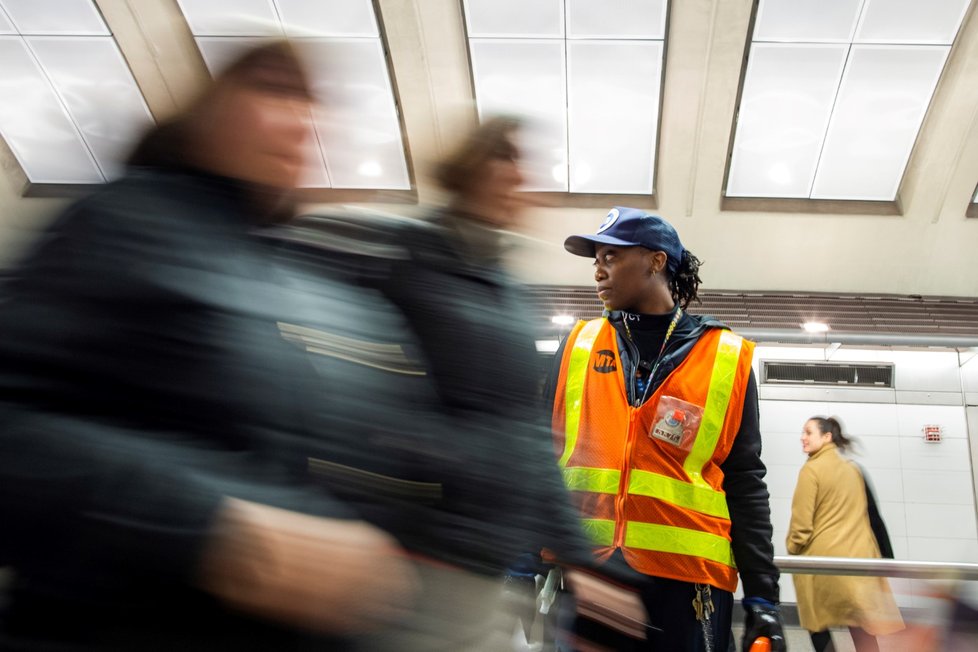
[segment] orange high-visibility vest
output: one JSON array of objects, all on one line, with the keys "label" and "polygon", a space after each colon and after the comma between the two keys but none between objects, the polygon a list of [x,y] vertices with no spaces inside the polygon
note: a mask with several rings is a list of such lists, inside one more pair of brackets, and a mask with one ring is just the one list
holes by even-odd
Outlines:
[{"label": "orange high-visibility vest", "polygon": [[[594,543],[598,559],[606,559],[619,547],[631,567],[649,575],[711,585],[732,592],[737,587],[737,574],[730,543],[730,523],[720,466],[726,458],[740,426],[754,344],[725,329],[707,329],[689,353],[640,408],[629,406],[615,329],[605,317],[589,322],[579,322],[569,336],[565,346],[554,404],[553,423],[556,448],[565,481],[582,513],[583,525]],[[697,429],[674,425],[684,419],[693,423],[698,419]]]}]

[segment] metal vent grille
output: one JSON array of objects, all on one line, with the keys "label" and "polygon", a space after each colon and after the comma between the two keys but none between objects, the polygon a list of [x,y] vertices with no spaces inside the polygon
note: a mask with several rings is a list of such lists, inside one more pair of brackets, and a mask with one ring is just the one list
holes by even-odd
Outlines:
[{"label": "metal vent grille", "polygon": [[779,384],[847,385],[852,386],[893,388],[893,365],[889,364],[790,362],[762,361],[761,366],[762,383]]}]

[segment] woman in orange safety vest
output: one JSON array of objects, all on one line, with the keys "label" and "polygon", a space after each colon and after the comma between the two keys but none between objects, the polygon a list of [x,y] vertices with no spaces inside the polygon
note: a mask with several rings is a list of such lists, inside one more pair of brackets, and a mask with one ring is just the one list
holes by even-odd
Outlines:
[{"label": "woman in orange safety vest", "polygon": [[570,236],[564,248],[576,255],[594,258],[596,290],[606,309],[601,319],[578,323],[563,343],[550,383],[556,449],[565,482],[574,495],[598,561],[610,576],[634,586],[648,615],[644,640],[624,637],[579,614],[575,627],[578,637],[618,649],[654,650],[725,651],[729,646],[732,605],[739,574],[745,593],[745,651],[758,637],[770,637],[773,651],[785,649],[778,607],[778,572],[774,564],[769,502],[762,462],[756,384],[751,368],[753,345],[716,320],[687,314],[684,309],[697,293],[699,260],[684,248],[675,229],[662,218],[631,208],[615,207],[593,235]]}]

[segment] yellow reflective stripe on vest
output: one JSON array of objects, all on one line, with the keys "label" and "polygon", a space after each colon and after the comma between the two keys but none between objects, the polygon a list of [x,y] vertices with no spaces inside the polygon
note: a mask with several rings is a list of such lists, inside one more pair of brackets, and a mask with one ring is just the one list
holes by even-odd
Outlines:
[{"label": "yellow reflective stripe on vest", "polygon": [[568,366],[565,384],[565,435],[564,450],[558,462],[561,467],[565,467],[576,446],[578,434],[585,380],[592,349],[595,341],[602,327],[606,320],[602,318],[590,321],[581,328],[575,340]]},{"label": "yellow reflective stripe on vest", "polygon": [[564,482],[568,490],[575,491],[583,491],[606,494],[617,494],[620,484],[621,472],[617,470],[588,467],[567,467],[563,469]]},{"label": "yellow reflective stripe on vest", "polygon": [[590,519],[586,518],[581,520],[583,528],[593,544],[600,546],[613,546],[615,529],[615,521],[607,519]]},{"label": "yellow reflective stripe on vest", "polygon": [[722,330],[711,376],[710,383],[703,415],[693,446],[683,465],[693,484],[703,487],[710,487],[702,478],[701,473],[706,462],[712,457],[720,437],[736,374],[743,339],[729,330]]},{"label": "yellow reflective stripe on vest", "polygon": [[707,485],[693,484],[652,472],[636,469],[631,469],[627,493],[659,499],[684,508],[729,520],[729,514],[725,494],[714,490]]},{"label": "yellow reflective stripe on vest", "polygon": [[723,537],[704,532],[671,526],[628,521],[625,537],[625,546],[631,548],[699,557],[735,568],[730,542]]}]

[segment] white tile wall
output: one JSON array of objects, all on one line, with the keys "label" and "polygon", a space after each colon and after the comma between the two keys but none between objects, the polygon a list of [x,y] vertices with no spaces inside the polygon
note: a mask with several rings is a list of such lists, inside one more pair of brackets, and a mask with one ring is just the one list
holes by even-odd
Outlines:
[{"label": "white tile wall", "polygon": [[952,470],[970,472],[971,468],[968,440],[961,438],[947,438],[940,442],[930,443],[919,437],[899,437],[899,456],[902,460],[903,469],[941,471]]},{"label": "white tile wall", "polygon": [[850,403],[828,403],[827,408],[828,416],[834,416],[840,419],[845,433],[861,439],[867,436],[878,436],[891,437],[898,431],[898,413],[893,404],[863,404],[856,408]]},{"label": "white tile wall", "polygon": [[905,501],[911,503],[974,505],[974,497],[971,473],[962,471],[927,471],[903,470],[903,477]]},{"label": "white tile wall", "polygon": [[765,436],[765,445],[768,433],[789,433],[795,435],[795,441],[799,442],[802,429],[807,419],[815,415],[825,414],[828,410],[828,403],[801,401],[761,401],[760,418],[761,431]]},{"label": "white tile wall", "polygon": [[924,425],[937,424],[942,425],[944,438],[954,438],[967,439],[967,428],[964,411],[961,406],[925,405],[898,405],[897,409],[899,432],[900,437],[918,438],[923,436],[921,429]]},{"label": "white tile wall", "polygon": [[961,391],[960,375],[958,371],[958,357],[956,352],[906,351],[885,351],[889,362],[893,362],[895,366],[895,390],[912,390],[938,392],[949,391]]},{"label": "white tile wall", "polygon": [[978,539],[978,531],[976,531],[975,512],[972,505],[922,504],[906,503],[906,526],[908,533],[911,537],[925,536],[931,538],[937,537],[947,539],[964,539],[974,542]]},{"label": "white tile wall", "polygon": [[879,502],[904,502],[904,480],[901,469],[893,469],[875,468],[868,463],[860,461],[869,477],[876,497]]},{"label": "white tile wall", "polygon": [[[881,469],[899,469],[903,466],[902,461],[903,452],[900,444],[901,438],[890,436],[863,436],[854,434],[855,442],[852,448],[852,458],[864,468]],[[896,432],[895,426],[890,432]],[[886,406],[892,411],[893,406]],[[881,407],[879,406],[865,406],[869,407]]]},{"label": "white tile wall", "polygon": [[891,539],[891,544],[894,537],[900,537],[904,538],[908,535],[907,516],[904,503],[900,502],[883,502],[878,500],[878,507]]},{"label": "white tile wall", "polygon": [[959,539],[947,539],[927,537],[908,537],[908,555],[912,560],[936,561],[978,562],[978,543],[973,540]]}]

